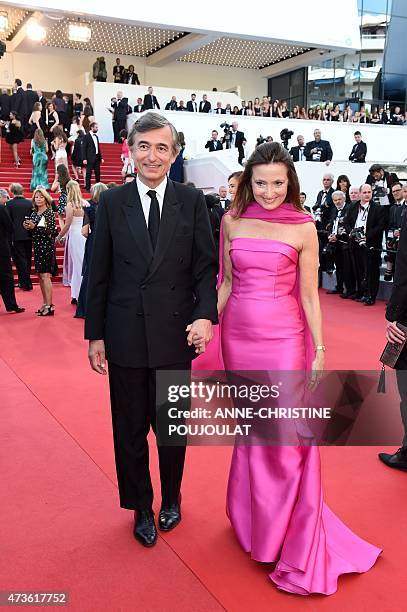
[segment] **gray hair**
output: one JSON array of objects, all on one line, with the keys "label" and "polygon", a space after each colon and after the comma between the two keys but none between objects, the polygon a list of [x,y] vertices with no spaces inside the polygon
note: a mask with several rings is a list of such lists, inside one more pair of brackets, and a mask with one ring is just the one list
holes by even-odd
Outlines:
[{"label": "gray hair", "polygon": [[326,173],[323,175],[323,179],[327,177],[331,180],[334,181],[334,175],[330,173]]},{"label": "gray hair", "polygon": [[91,196],[93,201],[97,203],[99,202],[99,200],[100,196],[103,191],[107,190],[107,186],[104,183],[100,182],[99,183],[95,183],[91,188]]},{"label": "gray hair", "polygon": [[15,196],[19,196],[23,195],[24,190],[22,185],[18,183],[11,183],[9,187],[9,191]]},{"label": "gray hair", "polygon": [[156,129],[161,129],[168,126],[171,130],[173,139],[173,150],[177,155],[180,149],[179,136],[177,131],[173,124],[161,114],[153,112],[148,112],[140,117],[133,125],[128,136],[128,145],[131,149],[134,144],[136,134],[143,133]]},{"label": "gray hair", "polygon": [[337,190],[333,192],[331,198],[332,196],[332,201],[334,197],[339,195],[341,196],[343,201],[345,201],[346,194],[343,191]]},{"label": "gray hair", "polygon": [[9,195],[6,189],[0,188],[0,197],[4,197],[8,199]]}]

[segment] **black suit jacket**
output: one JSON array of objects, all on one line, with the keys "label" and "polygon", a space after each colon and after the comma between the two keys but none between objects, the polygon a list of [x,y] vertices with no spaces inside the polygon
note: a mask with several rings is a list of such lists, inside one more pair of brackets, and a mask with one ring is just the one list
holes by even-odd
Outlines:
[{"label": "black suit jacket", "polygon": [[307,161],[313,161],[312,156],[310,152],[313,148],[317,147],[317,148],[321,149],[321,153],[320,162],[324,162],[328,160],[332,160],[333,154],[329,141],[323,140],[322,139],[318,142],[314,141],[307,142],[304,153]]},{"label": "black suit jacket", "polygon": [[33,206],[32,201],[21,196],[18,196],[11,199],[7,202],[7,210],[13,225],[13,241],[23,241],[32,240],[32,233],[28,231],[22,226],[26,216],[30,216],[33,210]]},{"label": "black suit jacket", "polygon": [[160,108],[160,107],[157,99],[155,95],[146,94],[144,97],[144,101],[143,106],[144,104],[144,110],[151,110],[155,108],[161,109]]},{"label": "black suit jacket", "polygon": [[171,100],[171,101],[168,102],[165,107],[165,110],[170,110],[175,111],[178,109],[178,105],[176,101]]},{"label": "black suit jacket", "polygon": [[213,114],[225,114],[225,109],[222,108],[218,109],[220,108],[215,108],[213,112],[215,113]]},{"label": "black suit jacket", "polygon": [[[290,149],[289,153],[292,157],[293,161],[296,162],[300,160],[300,146],[295,146]],[[303,158],[305,161],[305,156],[304,152],[305,150],[305,146],[304,144],[303,151]]]},{"label": "black suit jacket", "polygon": [[104,192],[101,196],[98,209],[89,282],[85,328],[85,339],[104,339],[108,360],[122,367],[157,367],[189,361],[196,356],[193,348],[187,345],[185,327],[193,321],[202,318],[217,322],[216,276],[217,272],[216,253],[204,197],[199,190],[168,180],[162,211],[157,248],[153,253],[136,181]]},{"label": "black suit jacket", "polygon": [[390,321],[397,321],[407,325],[407,228],[407,215],[404,215],[402,227],[397,251],[395,271],[391,296],[386,309],[386,319]]},{"label": "black suit jacket", "polygon": [[0,118],[5,120],[9,120],[9,116],[11,108],[11,98],[12,97],[7,94],[0,94]]},{"label": "black suit jacket", "polygon": [[135,105],[134,108],[134,112],[136,113],[140,113],[144,111],[145,110],[144,108],[144,104],[140,104],[142,105]]},{"label": "black suit jacket", "polygon": [[[383,207],[371,200],[366,223],[366,246],[367,248],[371,247],[379,249],[382,247],[383,232],[385,225],[385,221],[383,213]],[[354,229],[356,223],[359,211],[359,203],[356,205],[352,205],[347,218],[349,228]]]},{"label": "black suit jacket", "polygon": [[140,83],[139,78],[137,73],[132,73],[130,76],[130,73],[126,72],[125,72],[123,77],[123,81],[122,82],[126,84],[135,84],[140,85]]},{"label": "black suit jacket", "polygon": [[99,147],[99,151],[96,155],[96,148],[94,143],[93,138],[90,133],[87,133],[83,140],[82,148],[83,158],[86,159],[89,164],[93,164],[98,158],[102,160],[102,154],[99,140],[98,136]]},{"label": "black suit jacket", "polygon": [[[191,112],[195,112],[194,109],[192,100],[188,100],[190,101],[187,101],[187,111]],[[197,108],[197,112],[199,112],[199,104],[195,99],[194,103],[195,102]]]},{"label": "black suit jacket", "polygon": [[367,148],[366,144],[362,141],[359,143],[355,143],[349,156],[349,160],[353,162],[360,163],[364,163],[365,161],[366,156],[367,152]]},{"label": "black suit jacket", "polygon": [[27,110],[25,92],[20,86],[15,93],[11,97],[11,110],[15,110],[22,119],[26,118],[27,114]]},{"label": "black suit jacket", "polygon": [[5,206],[2,204],[0,204],[0,257],[10,257],[10,244],[9,244],[12,239],[13,225]]},{"label": "black suit jacket", "polygon": [[34,104],[39,101],[39,99],[38,95],[35,91],[31,90],[26,90],[25,93],[26,103],[27,115],[28,117],[32,113]]},{"label": "black suit jacket", "polygon": [[200,101],[199,106],[199,112],[209,113],[211,109],[211,103],[208,101]]},{"label": "black suit jacket", "polygon": [[209,152],[213,152],[215,151],[222,150],[223,148],[222,142],[219,140],[214,141],[214,140],[211,139],[210,141],[209,139],[205,145],[206,150],[207,149],[209,149]]}]

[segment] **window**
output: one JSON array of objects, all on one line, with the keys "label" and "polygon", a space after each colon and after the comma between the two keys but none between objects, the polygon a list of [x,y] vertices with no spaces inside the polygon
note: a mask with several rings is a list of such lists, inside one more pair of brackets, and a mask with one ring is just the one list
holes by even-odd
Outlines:
[{"label": "window", "polygon": [[376,60],[362,60],[360,63],[361,68],[372,68],[376,66]]}]

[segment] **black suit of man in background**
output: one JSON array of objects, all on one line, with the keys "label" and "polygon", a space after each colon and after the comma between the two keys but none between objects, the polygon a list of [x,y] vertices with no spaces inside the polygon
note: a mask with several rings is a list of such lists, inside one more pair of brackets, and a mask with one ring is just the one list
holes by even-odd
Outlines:
[{"label": "black suit of man in background", "polygon": [[8,312],[22,312],[25,310],[18,307],[15,295],[13,275],[12,272],[10,247],[9,244],[12,239],[13,226],[6,209],[5,205],[0,202],[0,294],[2,297],[5,307]]},{"label": "black suit of man in background", "polygon": [[23,227],[23,223],[26,217],[30,216],[32,212],[32,201],[25,198],[21,193],[8,201],[7,208],[13,227],[13,231],[12,256],[17,270],[19,287],[27,291],[32,290],[32,284],[30,276],[31,272],[32,252],[32,234]]}]

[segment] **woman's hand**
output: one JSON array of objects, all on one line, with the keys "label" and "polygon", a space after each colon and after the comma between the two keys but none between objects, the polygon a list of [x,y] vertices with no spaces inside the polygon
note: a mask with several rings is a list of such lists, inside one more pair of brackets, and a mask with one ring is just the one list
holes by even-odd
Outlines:
[{"label": "woman's hand", "polygon": [[316,389],[320,382],[322,378],[325,365],[325,356],[324,351],[318,350],[315,355],[315,357],[312,363],[312,369],[311,378],[308,387],[312,391]]},{"label": "woman's hand", "polygon": [[27,230],[32,230],[36,227],[34,222],[31,220],[25,220],[23,223],[23,227]]}]

